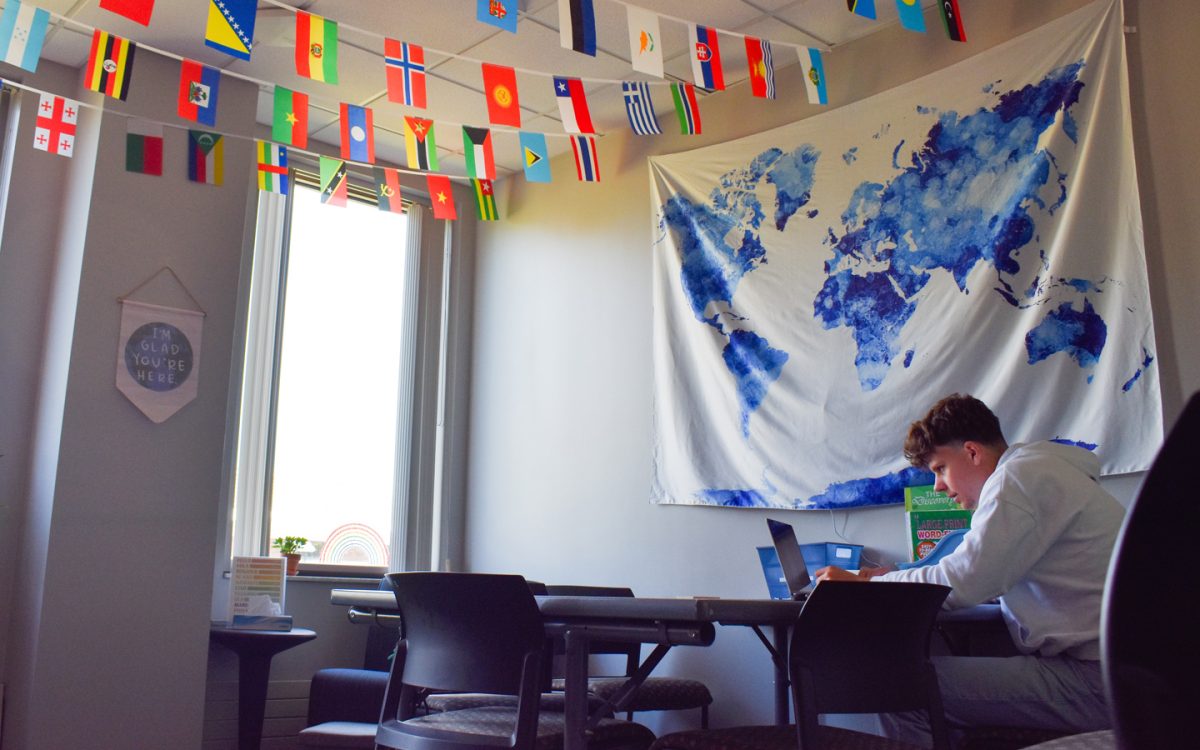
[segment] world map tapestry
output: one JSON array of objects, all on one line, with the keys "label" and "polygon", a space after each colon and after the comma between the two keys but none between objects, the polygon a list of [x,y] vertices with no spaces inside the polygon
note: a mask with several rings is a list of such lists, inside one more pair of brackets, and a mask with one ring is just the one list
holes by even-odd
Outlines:
[{"label": "world map tapestry", "polygon": [[1107,474],[1144,470],[1163,439],[1160,397],[1132,139],[1121,10],[1118,0],[1100,0],[1023,36],[909,84],[777,129],[721,145],[650,159],[654,217],[654,502],[772,508],[837,509],[903,502],[903,487],[932,483],[931,473],[907,466],[900,449],[908,426],[941,397],[954,392],[973,393],[994,408],[1010,443],[1052,439],[1095,450]]}]

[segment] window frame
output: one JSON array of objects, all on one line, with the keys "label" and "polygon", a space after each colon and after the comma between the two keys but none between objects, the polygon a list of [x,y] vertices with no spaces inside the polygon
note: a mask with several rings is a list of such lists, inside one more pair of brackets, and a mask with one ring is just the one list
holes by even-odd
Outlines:
[{"label": "window frame", "polygon": [[[434,482],[434,492],[421,491],[428,476],[441,477],[446,435],[440,424],[446,390],[449,282],[453,241],[452,223],[430,220],[427,200],[415,201],[406,190],[407,230],[401,375],[399,389],[389,566],[373,566],[302,562],[300,576],[378,577],[390,570],[437,569],[439,561],[451,566],[433,535],[445,533],[439,519],[452,505],[444,502],[442,482]],[[247,244],[254,249],[244,261],[235,346],[240,356],[233,369],[237,387],[231,389],[226,463],[227,521],[226,553],[218,561],[218,569],[228,569],[232,555],[269,555],[269,539],[274,436],[291,222],[294,198],[259,192],[255,200],[257,215],[248,211],[251,234]],[[374,188],[351,174],[349,199],[375,205]],[[317,186],[317,174],[294,164],[289,170],[290,185]],[[416,323],[430,316],[440,322],[432,337]],[[430,399],[435,403],[436,425],[427,424]],[[426,363],[432,355],[437,367],[430,373]],[[253,403],[256,397],[269,399],[265,405]],[[302,155],[299,164],[310,166]]]}]

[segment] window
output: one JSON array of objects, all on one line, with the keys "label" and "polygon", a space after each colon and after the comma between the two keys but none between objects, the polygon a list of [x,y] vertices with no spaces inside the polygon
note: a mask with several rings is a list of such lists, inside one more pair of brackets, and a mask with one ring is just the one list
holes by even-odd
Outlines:
[{"label": "window", "polygon": [[[253,267],[245,314],[246,342],[238,416],[238,437],[232,477],[232,554],[267,554],[271,538],[300,535],[310,540],[302,556],[302,572],[399,570],[414,565],[414,550],[420,550],[427,560],[415,564],[433,568],[429,553],[437,524],[426,519],[439,504],[422,478],[437,475],[438,446],[413,443],[441,439],[441,433],[422,423],[430,411],[421,404],[439,399],[445,326],[431,336],[415,325],[420,316],[444,317],[443,293],[421,295],[421,288],[443,289],[449,253],[437,263],[443,242],[422,235],[423,208],[402,215],[378,211],[371,190],[353,189],[346,209],[322,205],[310,179],[299,172],[290,199],[261,192]],[[438,235],[450,228],[431,221]]]}]

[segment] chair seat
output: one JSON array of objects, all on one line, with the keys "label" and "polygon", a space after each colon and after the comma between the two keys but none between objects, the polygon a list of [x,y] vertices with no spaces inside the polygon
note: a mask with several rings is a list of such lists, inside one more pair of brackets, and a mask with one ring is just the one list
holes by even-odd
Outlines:
[{"label": "chair seat", "polygon": [[963,737],[960,744],[961,750],[1017,750],[1041,744],[1067,736],[1071,736],[1070,730],[1056,730],[1028,727],[984,726],[963,729]]},{"label": "chair seat", "polygon": [[[518,701],[517,696],[480,693],[438,693],[426,696],[425,705],[430,712],[454,711],[495,706],[516,708]],[[565,695],[561,693],[542,693],[540,703],[540,711],[561,713],[565,711]],[[588,711],[594,710],[603,704],[603,699],[595,695],[588,695]]]},{"label": "chair seat", "polygon": [[[515,708],[493,706],[435,713],[410,719],[403,723],[407,726],[433,732],[442,731],[501,738],[509,736],[513,732],[517,715]],[[647,728],[637,723],[603,718],[592,731],[588,739],[588,748],[605,747],[648,747],[654,739],[654,734]],[[565,728],[565,714],[547,711],[538,715],[537,739],[533,750],[557,750],[562,747]],[[388,720],[381,727],[381,733],[386,731],[388,726],[396,724],[396,720]]]},{"label": "chair seat", "polygon": [[1116,750],[1117,746],[1115,733],[1111,730],[1102,730],[1087,733],[1065,736],[1032,746],[1028,750]]},{"label": "chair seat", "polygon": [[343,748],[373,750],[377,725],[373,723],[346,721],[329,721],[303,729],[297,736],[298,744],[304,747],[326,748],[330,750]]},{"label": "chair seat", "polygon": [[[635,692],[627,710],[639,711],[682,710],[709,706],[713,701],[713,697],[704,683],[696,680],[669,677],[657,678],[652,677],[644,681]],[[607,701],[616,696],[627,680],[625,677],[593,677],[588,680],[589,693]],[[565,687],[565,679],[556,679],[551,683],[554,690],[562,691]]]},{"label": "chair seat", "polygon": [[[796,750],[798,742],[795,725],[783,726],[749,726],[704,730],[692,730],[665,735],[654,742],[650,750]],[[916,746],[895,740],[836,727],[820,726],[817,731],[821,750],[919,750]]]}]

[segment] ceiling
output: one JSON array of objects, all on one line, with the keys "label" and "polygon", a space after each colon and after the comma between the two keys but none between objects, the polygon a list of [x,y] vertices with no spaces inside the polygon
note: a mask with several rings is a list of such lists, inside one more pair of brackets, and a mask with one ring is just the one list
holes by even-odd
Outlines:
[{"label": "ceiling", "polygon": [[[81,67],[88,57],[92,29],[98,27],[140,44],[139,58],[151,47],[261,82],[257,122],[270,125],[273,83],[310,94],[310,138],[336,146],[339,138],[337,114],[340,101],[373,108],[377,158],[404,166],[403,116],[416,114],[444,124],[436,131],[440,171],[461,176],[465,170],[459,125],[487,126],[488,121],[479,61],[516,67],[523,130],[546,132],[551,155],[568,150],[549,75],[568,75],[583,78],[591,114],[599,134],[628,128],[620,80],[655,80],[631,70],[625,6],[616,0],[594,0],[598,52],[594,58],[560,47],[557,0],[521,0],[517,35],[475,20],[475,0],[412,1],[373,0],[259,0],[251,61],[242,61],[203,45],[208,2],[204,0],[158,0],[148,28],[99,8],[97,0],[27,0],[55,14],[42,57],[68,66]],[[639,6],[659,13],[667,80],[691,81],[685,21],[785,43],[829,49],[898,23],[893,0],[877,0],[877,22],[848,13],[844,0],[644,0]],[[339,22],[339,85],[331,85],[298,77],[294,68],[295,7]],[[428,109],[418,110],[387,101],[382,51],[384,35],[425,46],[428,72]],[[522,170],[517,132],[497,127],[492,131],[497,169],[500,177]],[[721,49],[727,87],[747,78],[744,46],[734,37],[723,36]],[[654,88],[660,117],[674,117],[665,89]],[[794,54],[776,47],[776,66],[794,64]],[[936,16],[926,10],[930,33],[937,33]]]}]

